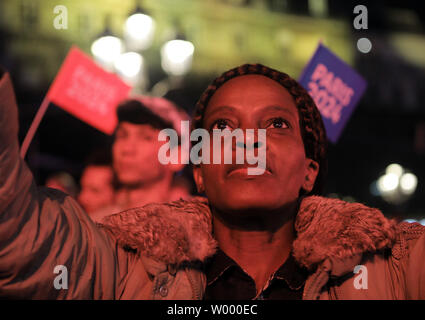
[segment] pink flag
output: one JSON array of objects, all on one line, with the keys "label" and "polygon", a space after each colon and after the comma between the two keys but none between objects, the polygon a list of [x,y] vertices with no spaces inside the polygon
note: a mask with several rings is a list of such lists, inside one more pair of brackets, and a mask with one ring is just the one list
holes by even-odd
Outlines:
[{"label": "pink flag", "polygon": [[104,70],[99,66],[89,57],[76,47],[72,47],[47,94],[47,99],[88,124],[107,134],[112,134],[117,124],[116,109],[118,103],[127,97],[131,89],[128,85],[117,76]]}]

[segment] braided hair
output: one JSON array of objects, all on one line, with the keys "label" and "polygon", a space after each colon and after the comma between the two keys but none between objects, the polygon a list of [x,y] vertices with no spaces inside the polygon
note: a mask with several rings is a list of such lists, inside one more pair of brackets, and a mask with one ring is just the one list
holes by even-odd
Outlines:
[{"label": "braided hair", "polygon": [[192,121],[192,130],[203,127],[203,120],[206,108],[211,98],[220,87],[226,82],[236,77],[246,75],[263,75],[277,82],[285,88],[286,88],[293,98],[299,114],[301,133],[305,151],[307,157],[315,161],[319,164],[319,172],[314,186],[309,195],[320,195],[322,194],[327,173],[327,140],[325,128],[320,113],[311,97],[305,89],[295,80],[285,73],[276,70],[260,64],[245,64],[227,71],[213,81],[202,94],[195,107],[194,115]]}]

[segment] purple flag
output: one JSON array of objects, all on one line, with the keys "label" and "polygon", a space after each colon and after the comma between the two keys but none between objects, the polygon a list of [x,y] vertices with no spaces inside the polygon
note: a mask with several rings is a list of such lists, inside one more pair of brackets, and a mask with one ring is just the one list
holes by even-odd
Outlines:
[{"label": "purple flag", "polygon": [[315,53],[301,75],[299,83],[307,90],[314,100],[322,116],[329,140],[334,143],[336,143],[353,111],[358,103],[366,88],[367,83],[357,72],[328,49],[320,43]]}]

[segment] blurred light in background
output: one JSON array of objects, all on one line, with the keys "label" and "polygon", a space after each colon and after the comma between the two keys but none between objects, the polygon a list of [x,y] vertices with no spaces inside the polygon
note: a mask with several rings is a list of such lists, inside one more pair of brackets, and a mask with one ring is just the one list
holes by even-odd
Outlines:
[{"label": "blurred light in background", "polygon": [[414,193],[416,189],[418,182],[417,176],[410,172],[407,172],[401,165],[393,163],[387,166],[385,173],[376,181],[371,184],[370,190],[373,195],[380,196],[386,201],[393,204],[399,204],[404,202],[408,200]]},{"label": "blurred light in background", "polygon": [[412,219],[407,219],[403,220],[403,222],[412,223],[419,223],[424,226],[425,226],[425,219],[420,220]]},{"label": "blurred light in background", "polygon": [[100,64],[106,69],[113,72],[114,64],[115,60],[120,56],[123,51],[123,45],[121,40],[117,37],[110,35],[106,35],[108,36],[103,36],[94,41],[91,47],[91,51],[96,61]]},{"label": "blurred light in background", "polygon": [[124,40],[125,38],[127,48],[134,51],[145,50],[151,46],[154,38],[155,28],[155,21],[149,15],[145,14],[139,9],[135,13],[129,16],[126,21],[124,27]]},{"label": "blurred light in background", "polygon": [[416,190],[417,182],[417,178],[414,174],[410,173],[406,173],[402,175],[400,179],[400,187],[402,192],[408,195],[411,195]]},{"label": "blurred light in background", "polygon": [[386,174],[382,176],[378,179],[378,183],[377,185],[380,192],[383,193],[389,192],[394,190],[398,187],[399,181],[399,176],[393,173],[386,173]]},{"label": "blurred light in background", "polygon": [[320,17],[322,18],[327,16],[328,14],[328,0],[309,0],[308,2],[308,6],[310,14],[315,17]]},{"label": "blurred light in background", "polygon": [[134,52],[127,52],[120,55],[115,59],[114,64],[116,72],[127,82],[133,86],[139,83],[141,77],[143,73],[142,71],[144,67],[144,60],[141,54]]},{"label": "blurred light in background", "polygon": [[388,165],[386,169],[386,173],[389,174],[391,173],[397,175],[399,177],[401,176],[403,172],[403,167],[398,164],[395,163]]},{"label": "blurred light in background", "polygon": [[[146,93],[146,89],[149,82],[148,76],[149,62],[144,59],[140,52],[149,48],[152,44],[154,40],[155,28],[155,22],[153,18],[146,14],[139,4],[136,9],[132,12],[126,20],[123,26],[123,40],[115,36],[110,30],[109,26],[111,24],[108,16],[105,23],[106,26],[105,31],[96,39],[92,45],[91,50],[94,57],[97,62],[108,71],[117,73],[121,78],[132,86],[134,92],[141,93]],[[166,94],[172,87],[180,87],[182,76],[187,74],[191,68],[195,48],[192,42],[186,40],[185,36],[181,30],[177,30],[177,36],[171,40],[164,43],[160,50],[161,66],[167,75],[167,79],[161,80],[150,89],[158,93],[158,87],[162,94]]]},{"label": "blurred light in background", "polygon": [[179,76],[186,74],[190,69],[192,64],[192,60],[194,52],[194,46],[191,42],[184,40],[178,39],[167,41],[162,47],[161,50],[161,65],[164,71],[170,75]]}]

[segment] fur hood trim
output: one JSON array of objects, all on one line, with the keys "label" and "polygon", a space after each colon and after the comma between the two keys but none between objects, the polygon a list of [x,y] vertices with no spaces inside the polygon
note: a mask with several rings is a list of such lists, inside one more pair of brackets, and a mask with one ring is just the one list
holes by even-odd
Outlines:
[{"label": "fur hood trim", "polygon": [[111,232],[121,246],[133,249],[147,257],[170,265],[174,265],[190,261],[202,261],[215,253],[217,244],[212,235],[212,217],[206,200],[200,197],[190,201],[181,200],[162,204],[150,204],[105,217],[100,225]]},{"label": "fur hood trim", "polygon": [[311,270],[327,258],[334,264],[334,268],[344,260],[360,260],[355,258],[367,252],[374,252],[393,247],[396,237],[395,222],[387,219],[378,209],[368,207],[360,203],[351,203],[340,200],[315,196],[311,196],[304,199],[301,203],[295,224],[295,228],[297,232],[297,237],[293,244],[293,251],[295,259],[301,264]]},{"label": "fur hood trim", "polygon": [[[340,262],[359,261],[354,258],[366,252],[374,252],[392,247],[396,236],[395,223],[385,218],[379,210],[371,208],[359,203],[350,203],[336,199],[313,196],[302,199],[295,223],[297,237],[293,244],[293,253],[296,260],[303,266],[311,270],[326,260],[331,261],[335,268]],[[132,209],[106,217],[102,222],[102,226],[112,232],[120,245],[134,249],[145,256],[169,265],[177,265],[185,262],[202,261],[215,253],[217,244],[212,235],[212,216],[206,200],[201,197],[191,201],[181,200],[165,204],[151,204],[143,207]]]}]

